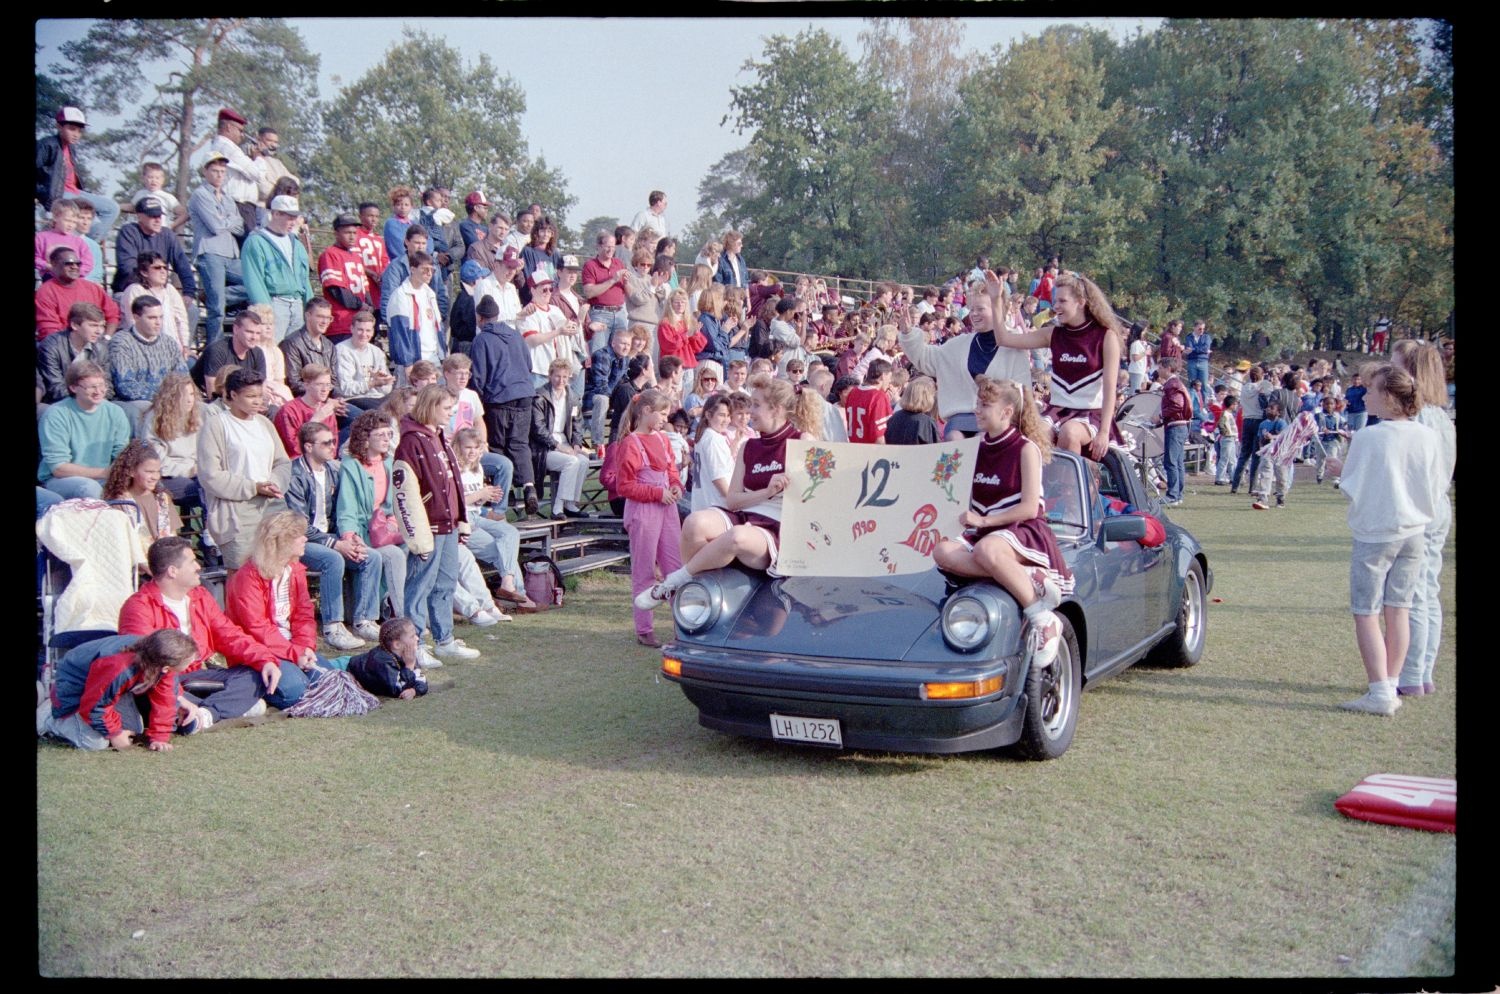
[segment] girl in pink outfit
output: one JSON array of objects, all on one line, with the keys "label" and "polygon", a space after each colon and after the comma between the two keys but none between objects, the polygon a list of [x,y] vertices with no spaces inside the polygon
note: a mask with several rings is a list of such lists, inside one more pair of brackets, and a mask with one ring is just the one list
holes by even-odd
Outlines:
[{"label": "girl in pink outfit", "polygon": [[[680,521],[676,505],[683,493],[670,443],[661,430],[668,416],[669,403],[665,393],[650,387],[634,397],[622,423],[623,440],[614,444],[622,446],[618,471],[618,491],[625,499],[624,524],[629,536],[633,594],[639,595],[654,585],[658,568],[663,577],[680,568]],[[660,646],[654,635],[652,610],[633,609],[638,643],[652,647]]]}]

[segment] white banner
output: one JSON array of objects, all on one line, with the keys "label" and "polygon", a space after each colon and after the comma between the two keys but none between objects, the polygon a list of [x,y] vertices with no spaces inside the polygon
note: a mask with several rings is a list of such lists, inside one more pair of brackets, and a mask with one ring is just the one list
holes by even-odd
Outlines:
[{"label": "white banner", "polygon": [[940,540],[960,534],[959,515],[968,507],[979,440],[975,438],[933,445],[899,446],[796,440],[787,442],[786,459],[789,484],[784,493],[777,573],[788,576],[871,577],[922,572],[932,566],[931,552]]}]

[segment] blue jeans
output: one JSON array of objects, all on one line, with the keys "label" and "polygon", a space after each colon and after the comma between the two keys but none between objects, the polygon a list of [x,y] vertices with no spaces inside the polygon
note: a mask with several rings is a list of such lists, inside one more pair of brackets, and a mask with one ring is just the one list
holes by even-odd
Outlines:
[{"label": "blue jeans", "polygon": [[71,194],[71,200],[85,200],[94,206],[96,217],[88,232],[89,237],[102,244],[120,213],[120,207],[112,198],[88,193]]},{"label": "blue jeans", "polygon": [[53,477],[42,486],[65,499],[80,498],[102,499],[102,485],[101,481],[85,477]]},{"label": "blue jeans", "polygon": [[1231,480],[1231,489],[1236,491],[1240,487],[1245,470],[1248,464],[1250,485],[1253,489],[1259,466],[1259,457],[1256,451],[1255,439],[1263,418],[1244,417],[1239,445],[1239,454]]},{"label": "blue jeans", "polygon": [[1366,427],[1368,415],[1368,411],[1362,411],[1357,413],[1351,413],[1348,415],[1349,421],[1349,426],[1351,433]]},{"label": "blue jeans", "polygon": [[588,316],[590,324],[597,322],[605,325],[605,330],[591,334],[588,347],[590,354],[608,345],[611,337],[616,330],[628,330],[629,324],[625,309],[621,308],[610,311],[591,309]]},{"label": "blue jeans", "polygon": [[46,510],[64,499],[61,495],[49,489],[38,486],[34,488],[36,493],[36,515],[38,520],[45,514]]},{"label": "blue jeans", "polygon": [[1188,429],[1188,425],[1170,425],[1165,428],[1165,449],[1164,464],[1167,486],[1165,498],[1168,502],[1181,499],[1184,485],[1185,471],[1184,455]]},{"label": "blue jeans", "polygon": [[205,301],[205,345],[212,344],[222,334],[222,323],[226,307],[238,303],[243,304],[246,300],[241,270],[241,261],[208,253],[199,256],[195,265],[203,286]]},{"label": "blue jeans", "polygon": [[1449,523],[1424,533],[1420,571],[1415,600],[1410,610],[1410,644],[1398,681],[1398,686],[1416,686],[1431,682],[1441,637],[1443,615],[1439,595],[1439,582],[1442,566],[1442,553],[1451,522],[1451,511]]},{"label": "blue jeans", "polygon": [[324,626],[344,622],[343,593],[343,581],[346,571],[354,574],[355,620],[374,620],[379,618],[378,602],[381,570],[374,567],[373,554],[361,562],[348,561],[342,554],[327,546],[308,543],[301,560],[302,564],[319,575],[320,620]]},{"label": "blue jeans", "polygon": [[282,673],[274,693],[266,695],[267,705],[283,710],[297,703],[303,696],[309,686],[317,680],[317,670],[310,675],[305,673],[298,665],[282,659],[278,664]]},{"label": "blue jeans", "polygon": [[435,535],[433,551],[425,558],[407,551],[407,572],[404,596],[407,615],[417,627],[419,637],[430,629],[436,642],[446,642],[452,638],[453,596],[458,577],[458,535],[451,533]]},{"label": "blue jeans", "polygon": [[503,509],[508,506],[509,493],[514,476],[514,465],[508,457],[498,452],[486,451],[481,457],[480,464],[484,477],[489,483],[502,491],[502,498],[499,506]]},{"label": "blue jeans", "polygon": [[304,319],[304,301],[297,297],[271,297],[270,304],[275,318],[274,333],[274,343],[267,344],[278,344],[294,330],[301,327]]},{"label": "blue jeans", "polygon": [[1187,374],[1186,382],[1190,384],[1195,379],[1203,383],[1205,390],[1211,392],[1214,386],[1209,379],[1209,359],[1205,358],[1187,360],[1186,365]]},{"label": "blue jeans", "polygon": [[477,560],[490,564],[502,573],[512,576],[517,582],[517,591],[524,590],[524,576],[520,571],[518,561],[520,538],[518,530],[512,524],[483,517],[471,510],[470,524],[474,527],[467,544]]}]

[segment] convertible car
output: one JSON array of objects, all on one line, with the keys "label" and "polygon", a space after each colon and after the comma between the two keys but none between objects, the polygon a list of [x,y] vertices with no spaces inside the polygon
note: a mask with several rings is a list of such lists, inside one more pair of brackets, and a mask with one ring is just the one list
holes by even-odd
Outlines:
[{"label": "convertible car", "polygon": [[[679,589],[672,604],[677,637],[664,648],[663,676],[680,684],[706,728],[798,744],[842,748],[943,753],[1011,747],[1025,758],[1048,759],[1063,755],[1073,740],[1083,689],[1143,659],[1165,666],[1189,666],[1200,660],[1206,639],[1206,603],[1213,577],[1202,548],[1186,530],[1169,522],[1132,470],[1131,459],[1112,449],[1100,465],[1057,451],[1043,474],[1047,516],[1075,576],[1075,590],[1056,610],[1064,625],[1063,646],[1050,668],[1032,668],[1025,657],[1021,615],[1012,597],[990,582],[948,576],[938,570],[883,578],[775,578],[734,566],[698,576]],[[1125,504],[1149,512],[1154,520],[1125,510]]]}]

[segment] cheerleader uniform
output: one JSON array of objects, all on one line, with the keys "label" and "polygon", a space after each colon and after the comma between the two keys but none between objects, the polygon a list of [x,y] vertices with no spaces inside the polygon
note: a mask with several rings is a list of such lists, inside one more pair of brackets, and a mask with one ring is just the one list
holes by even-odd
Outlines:
[{"label": "cheerleader uniform", "polygon": [[[1081,327],[1071,328],[1060,323],[1055,326],[1051,336],[1052,370],[1049,404],[1042,413],[1042,418],[1054,432],[1054,437],[1066,422],[1077,420],[1089,425],[1091,442],[1102,426],[1102,408],[1104,403],[1103,346],[1107,330],[1090,319]],[[1111,440],[1123,446],[1123,440],[1112,422]]]},{"label": "cheerleader uniform", "polygon": [[[978,450],[970,508],[976,515],[996,515],[1016,507],[1022,499],[1022,454],[1027,446],[1036,445],[1013,425],[997,436],[983,436]],[[971,549],[986,535],[997,533],[1013,547],[1033,578],[1037,579],[1034,570],[1039,569],[1065,595],[1073,590],[1073,578],[1045,516],[1043,504],[1039,499],[1035,516],[1005,525],[965,531],[961,540]]]},{"label": "cheerleader uniform", "polygon": [[[742,480],[743,489],[748,492],[765,489],[769,484],[772,477],[786,472],[785,453],[787,440],[801,438],[801,432],[789,421],[779,430],[771,434],[745,439],[741,455],[744,465]],[[776,575],[775,567],[778,554],[779,529],[782,506],[781,497],[777,496],[737,512],[721,508],[710,509],[723,516],[729,525],[746,524],[758,529],[766,536],[771,562],[767,572]]]}]

